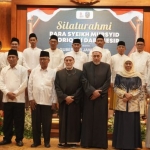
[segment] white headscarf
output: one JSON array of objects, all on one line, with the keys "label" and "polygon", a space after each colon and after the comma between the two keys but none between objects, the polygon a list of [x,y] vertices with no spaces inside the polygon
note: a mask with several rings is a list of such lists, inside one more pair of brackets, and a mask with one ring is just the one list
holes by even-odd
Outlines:
[{"label": "white headscarf", "polygon": [[[130,78],[134,77],[138,77],[142,79],[140,72],[136,72],[134,68],[134,64],[131,58],[127,57],[129,58],[126,58],[123,64],[123,70],[122,71],[117,73],[118,74],[124,77]],[[128,60],[129,61],[132,63],[132,67],[130,71],[127,71],[125,68],[125,64]]]}]

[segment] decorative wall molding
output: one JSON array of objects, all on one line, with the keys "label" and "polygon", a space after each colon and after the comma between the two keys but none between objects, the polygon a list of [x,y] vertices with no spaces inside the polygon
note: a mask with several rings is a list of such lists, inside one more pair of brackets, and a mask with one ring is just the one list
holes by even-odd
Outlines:
[{"label": "decorative wall molding", "polygon": [[80,4],[86,5],[90,5],[94,4],[98,2],[100,2],[100,0],[71,0],[71,2],[74,2]]}]

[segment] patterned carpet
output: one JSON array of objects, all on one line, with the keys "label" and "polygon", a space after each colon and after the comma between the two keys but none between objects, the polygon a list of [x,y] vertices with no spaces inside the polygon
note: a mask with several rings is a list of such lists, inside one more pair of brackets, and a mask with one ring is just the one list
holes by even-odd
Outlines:
[{"label": "patterned carpet", "polygon": [[[45,150],[43,149],[47,150],[46,149],[56,150],[60,150],[63,148],[59,148],[57,147],[58,141],[58,139],[56,138],[51,138],[51,148],[46,148],[43,146],[43,142],[42,140],[42,145],[39,146],[35,148],[31,148],[30,146],[32,143],[32,139],[25,139],[23,140],[24,144],[24,145],[25,146],[21,147],[16,146],[15,139],[14,137],[12,140],[12,143],[4,146],[0,146],[0,150]],[[108,142],[109,145],[108,150],[113,150],[112,145],[111,147],[111,143],[113,142],[109,141]],[[79,150],[87,150],[82,148],[81,148],[79,145],[76,149]],[[2,135],[1,137],[0,135],[0,142],[3,138]],[[97,149],[92,149],[92,148],[89,150],[99,150]],[[68,150],[72,148],[64,148]],[[144,141],[143,143],[143,147],[144,147]],[[144,148],[142,149],[146,150],[146,148]]]}]

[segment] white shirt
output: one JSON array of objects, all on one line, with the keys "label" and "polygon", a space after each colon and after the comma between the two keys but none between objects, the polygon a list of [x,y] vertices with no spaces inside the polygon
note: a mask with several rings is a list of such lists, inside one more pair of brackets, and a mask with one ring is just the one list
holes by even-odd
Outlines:
[{"label": "white shirt", "polygon": [[81,51],[77,52],[76,53],[73,49],[73,51],[71,51],[67,53],[66,54],[66,55],[69,54],[73,56],[75,60],[74,67],[80,70],[83,70],[83,64],[87,62],[88,60],[87,54],[86,53]]},{"label": "white shirt", "polygon": [[[4,93],[3,96],[3,102],[12,102],[21,103],[25,103],[25,89],[27,86],[27,76],[28,78],[27,70],[26,68],[22,66],[17,64],[14,68],[11,68],[10,65],[7,66],[2,69],[0,77],[0,90]],[[17,95],[16,99],[12,100],[8,99],[9,98],[5,95],[9,92],[12,92],[16,94]]]},{"label": "white shirt", "polygon": [[31,48],[26,48],[23,52],[23,56],[25,60],[26,64],[27,62],[28,68],[33,69],[39,65],[39,62],[40,54],[42,50],[36,47],[34,48],[29,47]]},{"label": "white shirt", "polygon": [[147,78],[148,74],[150,71],[150,55],[149,53],[144,51],[140,52],[140,53],[136,51],[137,52],[133,52],[130,56],[130,57],[133,61],[134,62],[134,66],[135,70],[141,73],[142,77],[143,84],[144,86],[146,82],[147,84]]},{"label": "white shirt", "polygon": [[61,70],[63,68],[64,60],[64,55],[63,51],[57,48],[56,50],[52,50],[49,48],[44,50],[44,51],[48,51],[50,54],[50,59],[49,66],[51,69],[55,69],[55,71]]},{"label": "white shirt", "polygon": [[111,57],[111,68],[112,74],[111,79],[111,83],[114,83],[116,75],[116,74],[118,71],[122,71],[123,69],[123,64],[126,58],[128,58],[128,56],[124,54],[122,55],[121,55],[118,53],[112,56]]},{"label": "white shirt", "polygon": [[[29,69],[29,68],[23,56],[23,53],[19,51],[17,51],[18,55],[18,59],[19,57],[17,64],[21,65],[28,69]],[[9,65],[9,64],[8,60],[7,62],[8,52],[5,52],[3,55],[2,64],[2,68],[8,65]]]},{"label": "white shirt", "polygon": [[[109,50],[107,49],[101,48],[102,58],[101,57],[101,62],[104,62],[110,64],[111,62],[111,54]],[[92,61],[92,49],[89,53],[89,61]],[[97,46],[96,45],[96,47],[97,47]]]},{"label": "white shirt", "polygon": [[29,100],[35,100],[37,104],[44,105],[52,105],[52,103],[56,103],[57,102],[57,98],[54,83],[56,71],[55,73],[54,69],[48,68],[44,70],[39,66],[32,70],[32,71],[29,78],[28,86],[28,90]]}]

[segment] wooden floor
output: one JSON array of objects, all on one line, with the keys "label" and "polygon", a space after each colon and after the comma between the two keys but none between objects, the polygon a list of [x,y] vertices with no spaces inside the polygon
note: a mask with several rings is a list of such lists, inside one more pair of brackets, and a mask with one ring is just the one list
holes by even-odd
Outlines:
[{"label": "wooden floor", "polygon": [[[58,138],[51,138],[51,148],[45,148],[43,145],[43,138],[42,141],[42,145],[39,146],[35,148],[31,148],[30,146],[32,143],[32,139],[25,139],[23,140],[24,144],[24,145],[25,146],[21,147],[16,146],[15,139],[13,136],[12,143],[4,146],[0,146],[0,150],[45,150],[43,149],[47,150],[46,149],[56,150],[60,150],[63,148],[58,148],[57,146],[58,142]],[[109,147],[108,145],[108,150],[113,150],[112,146],[111,145],[112,143],[109,139],[108,143]],[[80,147],[75,148],[78,150],[86,150],[84,149],[79,146]],[[143,141],[143,150],[149,150],[145,148],[145,144]],[[0,142],[3,138],[2,135],[1,137],[0,135]],[[97,149],[92,149],[92,148],[89,150],[99,150]],[[68,150],[72,148],[66,148]]]}]

